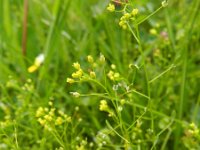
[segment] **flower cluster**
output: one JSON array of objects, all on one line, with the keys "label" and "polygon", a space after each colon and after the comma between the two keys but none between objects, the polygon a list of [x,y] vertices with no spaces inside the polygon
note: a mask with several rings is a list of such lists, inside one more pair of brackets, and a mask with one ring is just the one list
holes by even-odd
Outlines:
[{"label": "flower cluster", "polygon": [[107,8],[108,11],[113,12],[115,11],[115,5],[110,3],[109,4]]},{"label": "flower cluster", "polygon": [[116,81],[120,79],[120,74],[117,72],[115,72],[111,70],[107,73],[108,78],[113,81]]},{"label": "flower cluster", "polygon": [[22,87],[23,90],[29,92],[33,92],[34,90],[34,86],[31,79],[28,79],[24,85]]},{"label": "flower cluster", "polygon": [[67,78],[66,81],[67,83],[74,84],[72,83],[77,82],[83,79],[90,79],[88,78],[94,79],[96,78],[96,74],[95,69],[97,65],[100,64],[98,65],[102,64],[101,65],[105,63],[105,58],[103,54],[100,54],[100,55],[99,59],[98,64],[94,61],[94,58],[90,55],[87,56],[87,61],[90,65],[91,68],[87,69],[90,71],[88,73],[83,71],[83,69],[82,69],[80,64],[77,62],[73,63],[73,65],[72,65],[76,71],[72,73],[71,78]]},{"label": "flower cluster", "polygon": [[108,112],[108,116],[111,117],[115,114],[114,113],[108,105],[106,100],[102,100],[100,101],[99,110],[102,111]]},{"label": "flower cluster", "polygon": [[75,79],[81,79],[81,78],[83,75],[83,70],[81,68],[80,64],[77,62],[75,62],[75,64],[74,62],[72,66],[76,69],[75,73],[74,71],[71,76],[73,77],[71,78],[67,78],[67,80],[66,81],[71,84],[75,82]]},{"label": "flower cluster", "polygon": [[139,9],[133,9],[132,12],[128,13],[127,11],[120,19],[119,26],[123,28],[123,29],[127,29],[127,23],[131,20],[135,20],[135,18],[139,11],[137,10]]},{"label": "flower cluster", "polygon": [[111,139],[108,133],[110,132],[110,130],[106,128],[103,129],[100,130],[100,132],[99,130],[96,136],[95,137],[95,141],[99,149],[100,148],[101,148],[107,144],[110,144],[111,143]]},{"label": "flower cluster", "polygon": [[113,81],[117,81],[120,80],[120,73],[119,72],[115,72],[116,67],[113,63],[111,66],[112,71],[111,69],[107,74],[108,78]]},{"label": "flower cluster", "polygon": [[192,123],[188,125],[185,129],[184,134],[185,134],[182,139],[185,146],[186,147],[189,149],[199,149],[200,145],[199,146],[200,140],[199,128],[195,125],[197,124],[194,123]]},{"label": "flower cluster", "polygon": [[36,112],[36,116],[37,120],[40,124],[42,126],[46,129],[49,130],[51,130],[53,126],[57,126],[62,125],[62,124],[68,122],[66,123],[70,123],[71,121],[71,117],[66,114],[63,112],[59,110],[56,112],[55,113],[56,109],[57,108],[53,108],[53,104],[50,100],[49,104],[51,107],[51,108],[43,107],[39,107]]}]

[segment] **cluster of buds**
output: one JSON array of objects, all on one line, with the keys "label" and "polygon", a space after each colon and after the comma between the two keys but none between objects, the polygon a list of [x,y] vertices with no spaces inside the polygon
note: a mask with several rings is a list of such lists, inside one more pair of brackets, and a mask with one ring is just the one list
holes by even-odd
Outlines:
[{"label": "cluster of buds", "polygon": [[107,8],[108,11],[113,12],[115,11],[115,5],[110,3],[109,4]]},{"label": "cluster of buds", "polygon": [[71,78],[67,78],[66,82],[70,83],[71,84],[75,82],[75,79],[80,79],[83,75],[83,70],[81,68],[80,64],[77,62],[75,62],[75,64],[74,62],[72,66],[76,69],[75,73],[74,71],[71,76],[73,77]]},{"label": "cluster of buds", "polygon": [[108,112],[108,116],[111,117],[115,114],[114,113],[108,105],[106,100],[102,100],[100,101],[99,110],[102,111]]},{"label": "cluster of buds", "polygon": [[61,111],[59,110],[56,114],[55,111],[57,109],[52,107],[53,103],[51,102],[49,102],[49,104],[51,107],[50,109],[46,107],[45,108],[43,107],[39,107],[36,112],[36,116],[37,120],[40,124],[42,126],[46,129],[49,130],[51,130],[53,126],[57,126],[61,125],[66,122],[70,123],[71,121],[71,117],[65,114]]},{"label": "cluster of buds", "polygon": [[123,29],[127,29],[127,24],[129,21],[130,20],[135,20],[135,18],[138,13],[138,9],[133,9],[131,13],[128,13],[128,12],[123,15],[120,19],[119,26],[123,28]]},{"label": "cluster of buds", "polygon": [[[94,70],[95,67],[96,69],[97,64],[94,60],[94,58],[90,55],[88,55],[87,58],[87,62],[90,64],[91,68],[88,74],[86,74],[82,69],[79,63],[77,62],[73,63],[73,65],[72,65],[76,71],[72,73],[71,78],[67,78],[66,81],[66,82],[71,84],[77,81],[77,79],[79,80],[84,78],[85,77],[87,78],[88,77],[93,78],[91,79],[95,79],[96,78],[96,74]],[[105,61],[105,58],[103,54],[100,54],[99,61],[98,61],[101,65],[105,63],[106,59]],[[85,74],[85,76],[84,76],[84,72]]]},{"label": "cluster of buds", "polygon": [[79,63],[77,62],[73,64],[73,66],[76,70],[76,72],[72,73],[72,77],[75,78],[81,78],[83,74],[83,70],[81,68]]},{"label": "cluster of buds", "polygon": [[115,72],[111,70],[107,73],[108,78],[113,81],[116,81],[120,79],[120,74],[117,72]]},{"label": "cluster of buds", "polygon": [[191,123],[190,125],[189,123],[189,127],[186,131],[185,129],[185,134],[190,137],[194,136],[195,137],[199,135],[199,130],[197,126],[193,123]]},{"label": "cluster of buds", "polygon": [[199,149],[200,138],[199,129],[195,123],[190,123],[190,124],[186,126],[184,133],[184,136],[182,138],[184,146],[189,149]]}]

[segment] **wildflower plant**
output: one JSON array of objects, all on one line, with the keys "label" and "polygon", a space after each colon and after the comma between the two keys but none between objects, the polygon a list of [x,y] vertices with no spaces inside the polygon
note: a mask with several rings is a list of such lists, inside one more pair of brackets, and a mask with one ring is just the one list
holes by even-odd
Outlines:
[{"label": "wildflower plant", "polygon": [[[145,75],[146,85],[146,93],[144,93],[132,83],[131,82],[126,75],[120,73],[116,65],[108,63],[104,55],[100,54],[99,61],[93,61],[99,59],[94,59],[90,54],[86,58],[89,64],[89,68],[81,68],[79,63],[74,63],[73,66],[76,72],[72,73],[72,78],[67,78],[67,82],[70,84],[81,83],[86,82],[90,84],[93,84],[98,87],[94,89],[101,89],[101,94],[99,91],[88,93],[81,93],[75,92],[71,93],[76,97],[96,96],[99,102],[99,111],[106,113],[108,118],[105,118],[106,125],[109,131],[105,134],[108,136],[114,136],[114,138],[108,142],[104,142],[104,144],[98,144],[97,142],[98,147],[109,146],[105,143],[113,143],[120,139],[121,147],[127,149],[142,145],[145,145],[141,147],[148,147],[148,141],[152,143],[151,150],[155,147],[160,134],[169,129],[172,125],[174,121],[174,116],[168,117],[168,122],[164,123],[162,127],[160,132],[156,133],[154,130],[154,120],[152,112],[150,87],[150,83],[154,81],[160,77],[160,75],[152,80],[149,80],[148,73],[146,67],[146,60],[140,36],[139,27],[142,23],[148,19],[156,13],[161,9],[167,6],[167,1],[163,1],[160,5],[162,5],[159,8],[144,18],[138,17],[140,14],[140,10],[132,6],[132,3],[126,2],[121,4],[123,10],[117,10],[113,2],[109,3],[107,10],[111,12],[121,13],[122,15],[119,21],[119,26],[123,29],[128,30],[132,34],[135,39],[137,45],[142,57],[142,64],[140,64],[143,69]],[[127,67],[130,73],[132,69],[140,70],[140,66],[131,64]],[[133,116],[133,121],[129,121],[125,119],[128,116],[124,115],[128,113],[134,109],[134,116],[128,115],[131,119]],[[150,34],[156,35],[157,34],[156,30],[151,29]],[[151,124],[148,126],[143,126],[143,121],[146,124]],[[140,98],[140,102],[134,99]],[[100,69],[100,73],[96,73],[99,71]],[[144,119],[146,116],[148,119]]]},{"label": "wildflower plant", "polygon": [[[90,55],[85,59],[89,58],[88,61],[90,68],[82,68],[74,62],[75,74],[77,70],[77,69],[81,69],[82,75],[77,78],[73,78],[76,80],[72,83],[67,77],[67,81],[69,85],[78,83],[82,84],[85,82],[92,84],[98,87],[95,89],[101,89],[102,93],[99,93],[98,91],[90,93],[86,93],[70,92],[74,97],[80,97],[79,101],[82,97],[88,96],[91,97],[95,96],[98,97],[99,111],[104,113],[108,115],[106,116],[109,118],[105,118],[106,123],[107,122],[109,130],[113,132],[118,136],[122,138],[122,141],[124,141],[124,146],[129,143],[131,143],[129,137],[126,137],[129,139],[123,138],[127,132],[125,128],[128,128],[122,123],[127,121],[123,119],[123,111],[127,109],[128,108],[129,110],[131,105],[132,106],[130,97],[133,93],[133,95],[144,97],[143,98],[148,100],[149,98],[148,96],[134,89],[133,89],[132,85],[127,85],[129,84],[127,80],[117,71],[117,66],[113,64],[109,65],[108,65],[106,60],[104,56],[101,54],[99,58],[99,60],[95,59]],[[87,72],[87,70],[91,70],[91,68],[92,68],[94,63],[96,63],[98,67],[95,68],[92,72],[96,72],[101,69],[100,65],[103,65],[103,75],[97,73],[94,77],[93,75],[91,76],[91,71]],[[144,108],[142,115],[146,114],[146,108]],[[129,124],[131,131],[131,127],[135,125],[135,123],[131,124]],[[104,145],[105,147],[106,143],[104,141],[104,144],[99,144],[100,147]],[[114,120],[114,124],[110,125],[109,121],[113,122]],[[79,66],[79,67],[75,67],[75,64]],[[112,142],[113,141],[109,141],[109,143]],[[93,61],[97,60],[97,62]],[[73,72],[72,75],[74,74]],[[110,134],[109,132],[108,135]]]},{"label": "wildflower plant", "polygon": [[37,123],[40,125],[45,134],[52,135],[56,140],[58,144],[59,142],[60,147],[65,149],[72,148],[74,149],[78,145],[78,141],[72,144],[70,144],[71,140],[72,140],[71,137],[74,136],[75,133],[71,132],[72,127],[78,126],[79,121],[80,122],[76,116],[75,118],[77,111],[78,113],[78,107],[76,108],[75,109],[73,116],[66,114],[63,110],[59,109],[54,106],[54,103],[51,99],[48,103],[48,107],[41,107],[43,106],[38,107],[35,113],[35,118],[37,119]]}]

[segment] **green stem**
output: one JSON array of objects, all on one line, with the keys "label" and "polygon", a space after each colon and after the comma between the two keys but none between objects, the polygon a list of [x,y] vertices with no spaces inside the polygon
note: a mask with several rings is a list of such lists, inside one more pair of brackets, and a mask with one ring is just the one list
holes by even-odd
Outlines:
[{"label": "green stem", "polygon": [[172,65],[170,67],[155,77],[148,82],[151,83],[153,82],[162,76],[176,66]]},{"label": "green stem", "polygon": [[136,24],[139,25],[148,19],[155,14],[164,7],[162,6],[160,7],[152,13],[151,14],[147,16],[143,19]]}]

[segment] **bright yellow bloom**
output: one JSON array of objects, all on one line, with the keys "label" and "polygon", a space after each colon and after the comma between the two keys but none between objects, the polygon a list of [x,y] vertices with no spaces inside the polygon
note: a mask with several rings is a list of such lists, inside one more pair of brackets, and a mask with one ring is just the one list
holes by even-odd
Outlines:
[{"label": "bright yellow bloom", "polygon": [[43,126],[46,124],[46,120],[44,120],[40,118],[38,118],[38,122]]},{"label": "bright yellow bloom", "polygon": [[50,101],[47,103],[51,106],[53,106],[53,102],[51,101]]},{"label": "bright yellow bloom", "polygon": [[150,34],[155,35],[157,34],[157,30],[153,28],[149,30]]},{"label": "bright yellow bloom", "polygon": [[129,19],[131,16],[131,14],[129,13],[125,13],[124,16],[125,19]]},{"label": "bright yellow bloom", "polygon": [[112,63],[111,67],[114,71],[116,68],[117,67],[113,64]]},{"label": "bright yellow bloom", "polygon": [[114,72],[110,70],[107,75],[108,76],[110,80],[114,80]]},{"label": "bright yellow bloom", "polygon": [[115,11],[115,5],[110,3],[109,4],[107,8],[108,11],[113,12]]},{"label": "bright yellow bloom", "polygon": [[96,73],[93,71],[90,72],[90,77],[92,78],[96,78]]},{"label": "bright yellow bloom", "polygon": [[61,117],[57,117],[56,122],[55,120],[55,125],[61,125],[63,123],[63,119]]},{"label": "bright yellow bloom", "polygon": [[80,69],[80,65],[77,61],[76,63],[73,63],[73,67],[78,70]]},{"label": "bright yellow bloom", "polygon": [[133,9],[131,13],[134,17],[135,16],[138,14],[139,10],[137,9]]},{"label": "bright yellow bloom", "polygon": [[41,116],[44,114],[44,109],[41,107],[39,107],[36,112],[36,117],[40,117]]},{"label": "bright yellow bloom", "polygon": [[72,77],[75,78],[81,78],[83,74],[83,71],[80,69],[74,73],[72,73]]},{"label": "bright yellow bloom", "polygon": [[107,104],[107,101],[105,100],[101,100],[100,103],[99,110],[102,111],[107,111],[109,108]]},{"label": "bright yellow bloom", "polygon": [[49,122],[53,119],[51,115],[45,115],[44,117],[48,122],[49,120]]},{"label": "bright yellow bloom", "polygon": [[117,71],[117,73],[114,73],[114,78],[117,79],[121,76],[120,75]]},{"label": "bright yellow bloom", "polygon": [[71,78],[67,78],[67,81],[66,82],[71,84],[75,82],[75,80]]},{"label": "bright yellow bloom", "polygon": [[31,73],[35,72],[39,67],[40,66],[33,65],[28,68],[28,72]]},{"label": "bright yellow bloom", "polygon": [[124,105],[126,103],[125,99],[121,99],[120,102],[121,105]]},{"label": "bright yellow bloom", "polygon": [[94,61],[93,57],[90,55],[87,56],[87,60],[89,63],[93,63]]}]

